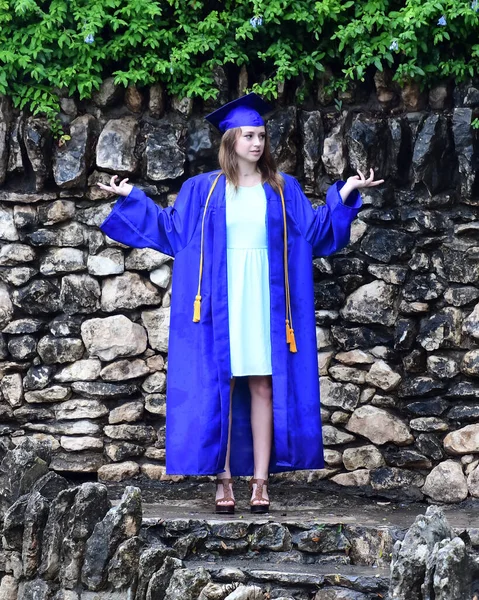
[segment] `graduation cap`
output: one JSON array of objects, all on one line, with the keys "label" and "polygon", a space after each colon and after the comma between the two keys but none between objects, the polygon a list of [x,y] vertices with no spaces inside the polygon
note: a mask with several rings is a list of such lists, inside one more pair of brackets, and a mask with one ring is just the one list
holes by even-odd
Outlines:
[{"label": "graduation cap", "polygon": [[206,116],[205,119],[217,129],[224,133],[226,131],[233,128],[244,126],[264,126],[264,121],[262,116],[271,111],[272,107],[264,101],[255,93],[250,93],[226,104]]}]

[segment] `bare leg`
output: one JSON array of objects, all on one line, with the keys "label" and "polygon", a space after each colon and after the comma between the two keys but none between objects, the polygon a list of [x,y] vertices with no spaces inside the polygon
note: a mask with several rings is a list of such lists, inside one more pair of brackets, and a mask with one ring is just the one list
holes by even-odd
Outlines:
[{"label": "bare leg", "polygon": [[[232,395],[234,387],[234,379],[232,379],[230,385],[230,400],[229,423],[227,450],[225,464],[225,468],[224,472],[217,474],[217,478],[220,479],[226,478],[227,479],[231,478],[230,462],[231,448],[231,437],[232,415]],[[227,506],[233,504],[234,504],[234,496],[232,486],[232,484],[229,484],[230,490],[233,500],[227,500],[218,504]],[[223,486],[217,486],[216,490],[216,494],[215,501],[223,497]]]},{"label": "bare leg", "polygon": [[[259,479],[268,479],[269,465],[271,453],[273,430],[272,391],[272,383],[271,376],[249,376],[249,385],[251,396],[251,424],[253,440],[254,462],[254,478]],[[267,488],[263,488],[263,492],[264,502],[259,502],[259,504],[266,504],[268,499]],[[253,485],[253,497],[257,486]]]}]

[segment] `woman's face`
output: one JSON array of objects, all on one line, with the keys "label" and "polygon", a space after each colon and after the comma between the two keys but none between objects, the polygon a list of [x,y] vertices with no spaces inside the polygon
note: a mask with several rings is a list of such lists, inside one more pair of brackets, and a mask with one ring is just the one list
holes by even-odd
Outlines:
[{"label": "woman's face", "polygon": [[257,162],[263,153],[265,144],[265,127],[263,126],[254,127],[250,126],[243,126],[241,129],[241,134],[237,139],[235,143],[235,151],[239,159],[242,159],[248,162]]}]

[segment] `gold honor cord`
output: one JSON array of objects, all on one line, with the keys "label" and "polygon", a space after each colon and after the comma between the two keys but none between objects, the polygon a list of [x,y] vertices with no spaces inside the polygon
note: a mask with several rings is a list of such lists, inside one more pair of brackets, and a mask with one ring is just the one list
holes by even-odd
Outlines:
[{"label": "gold honor cord", "polygon": [[204,212],[202,220],[201,234],[200,251],[199,279],[198,284],[197,294],[195,298],[194,305],[194,309],[193,322],[199,322],[201,313],[201,286],[203,270],[204,250],[204,230],[205,220],[207,208],[213,192],[219,179],[223,172],[220,172],[217,176],[213,183],[206,200]]},{"label": "gold honor cord", "polygon": [[[287,228],[285,203],[283,191],[280,187],[279,189],[282,205],[284,229],[284,270],[285,286],[286,308],[286,341],[291,352],[296,353],[297,351],[293,326],[290,294],[288,268]],[[208,195],[206,202],[202,220],[200,248],[200,258],[198,288],[194,303],[194,309],[193,322],[199,322],[201,315],[201,285],[203,272],[204,252],[204,232],[205,220],[207,208],[219,178],[224,173],[220,172],[214,181]]]}]

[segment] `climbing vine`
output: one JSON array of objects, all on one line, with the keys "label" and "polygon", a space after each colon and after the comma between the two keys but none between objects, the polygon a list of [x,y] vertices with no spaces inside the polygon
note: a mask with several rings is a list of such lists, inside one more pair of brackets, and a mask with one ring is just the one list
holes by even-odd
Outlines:
[{"label": "climbing vine", "polygon": [[269,98],[276,97],[280,84],[296,79],[305,90],[328,70],[330,89],[334,90],[388,68],[399,83],[416,80],[426,83],[449,78],[459,81],[474,77],[479,67],[479,0],[366,0],[362,2],[335,0],[160,0],[0,0],[0,93],[11,96],[16,107],[29,109],[33,114],[43,113],[53,121],[59,110],[59,95],[65,92],[83,99],[90,97],[106,77],[113,76],[117,84],[144,86],[160,81],[171,94],[209,99],[218,95],[213,71],[217,67],[238,68],[245,64],[252,73],[261,73],[253,88]]}]

